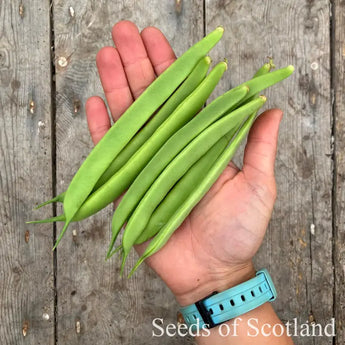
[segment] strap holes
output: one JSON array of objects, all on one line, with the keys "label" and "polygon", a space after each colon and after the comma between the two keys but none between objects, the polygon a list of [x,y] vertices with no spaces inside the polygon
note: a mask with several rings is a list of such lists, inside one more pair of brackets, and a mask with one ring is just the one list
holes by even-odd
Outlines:
[{"label": "strap holes", "polygon": [[235,306],[235,304],[233,300],[230,300],[230,302],[231,306]]},{"label": "strap holes", "polygon": [[213,309],[211,307],[209,310],[210,315],[213,315]]},{"label": "strap holes", "polygon": [[244,301],[245,301],[245,296],[243,295],[241,295],[241,300]]},{"label": "strap holes", "polygon": [[254,291],[251,291],[251,294],[254,298],[255,296],[255,295]]},{"label": "strap holes", "polygon": [[259,290],[261,294],[263,292],[261,286],[259,286]]},{"label": "strap holes", "polygon": [[221,304],[220,303],[219,307],[222,312],[224,309],[223,305]]},{"label": "strap holes", "polygon": [[194,319],[196,320],[196,315],[193,314]]}]

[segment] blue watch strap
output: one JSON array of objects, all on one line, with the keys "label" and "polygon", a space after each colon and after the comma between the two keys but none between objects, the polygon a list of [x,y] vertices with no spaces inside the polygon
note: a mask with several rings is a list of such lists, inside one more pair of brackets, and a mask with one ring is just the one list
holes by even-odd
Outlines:
[{"label": "blue watch strap", "polygon": [[255,277],[247,281],[220,293],[215,293],[210,296],[203,299],[194,304],[184,307],[180,310],[187,325],[197,329],[206,328],[211,328],[224,322],[239,316],[252,310],[269,301],[276,300],[276,290],[267,269],[262,269],[257,272]]}]

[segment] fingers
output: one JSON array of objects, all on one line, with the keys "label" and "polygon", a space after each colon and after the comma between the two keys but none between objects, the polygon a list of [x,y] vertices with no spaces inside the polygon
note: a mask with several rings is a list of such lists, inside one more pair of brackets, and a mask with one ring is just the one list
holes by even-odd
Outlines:
[{"label": "fingers", "polygon": [[85,107],[87,118],[88,125],[92,140],[95,146],[99,141],[105,134],[111,126],[110,121],[104,101],[98,97],[90,97],[87,101]]},{"label": "fingers", "polygon": [[138,29],[134,23],[127,21],[121,21],[114,26],[112,32],[113,39],[120,56],[127,78],[131,90],[134,98],[137,98],[155,78],[154,70],[146,51],[145,46],[139,33]]},{"label": "fingers", "polygon": [[158,29],[151,27],[145,28],[140,35],[138,29],[133,23],[127,21],[122,21],[115,25],[112,32],[116,48],[110,47],[105,47],[101,49],[97,55],[96,61],[102,84],[112,117],[115,122],[130,105],[145,89],[155,79],[155,73],[158,75],[164,71],[176,58],[173,51],[165,37]]},{"label": "fingers", "polygon": [[159,75],[177,59],[169,43],[161,31],[156,28],[152,27],[147,27],[142,31],[141,36],[152,64],[156,75]]},{"label": "fingers", "polygon": [[114,121],[116,121],[120,116],[130,105],[133,101],[133,99],[122,64],[118,51],[112,47],[104,47],[97,53],[96,61],[100,77],[105,95]]},{"label": "fingers", "polygon": [[[129,21],[122,21],[115,25],[112,32],[114,42],[117,48],[109,47],[105,47],[101,49],[97,55],[96,61],[102,84],[112,117],[116,121],[125,111],[130,106],[134,99],[138,97],[155,78],[155,73],[160,75],[176,58],[174,53],[165,37],[158,29],[151,27],[144,29],[140,36],[137,26]],[[106,107],[102,99],[96,97],[92,97],[87,101],[86,110],[89,128],[93,142],[96,144],[110,127],[110,123]]]},{"label": "fingers", "polygon": [[274,181],[274,166],[276,154],[279,125],[282,118],[282,111],[278,109],[270,109],[272,110],[265,111],[255,122],[249,134],[245,150],[243,165],[243,172],[248,180],[254,183],[261,183],[269,181]]}]

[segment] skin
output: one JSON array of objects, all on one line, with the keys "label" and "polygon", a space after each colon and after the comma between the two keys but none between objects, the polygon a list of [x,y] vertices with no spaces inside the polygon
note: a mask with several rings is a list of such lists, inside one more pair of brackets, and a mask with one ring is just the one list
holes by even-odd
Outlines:
[{"label": "skin", "polygon": [[[221,291],[247,280],[256,275],[251,261],[261,244],[269,222],[276,197],[276,187],[274,175],[274,165],[279,125],[282,118],[282,112],[278,109],[271,109],[263,113],[255,122],[249,134],[245,150],[242,169],[240,170],[231,162],[210,190],[161,250],[149,258],[146,262],[164,281],[174,294],[181,306],[193,303],[215,291]],[[116,121],[127,108],[143,91],[146,87],[176,59],[175,54],[163,34],[155,27],[147,27],[140,33],[134,23],[123,21],[113,26],[112,35],[116,47],[103,47],[97,55],[96,62],[112,119]],[[197,337],[198,344],[293,344],[288,337],[264,337],[248,338],[246,331],[246,318],[257,317],[260,323],[268,323],[272,325],[280,322],[269,303],[262,306],[242,316],[243,321],[238,329],[239,337],[219,337],[215,328],[211,332],[211,337]],[[104,101],[98,97],[90,97],[86,104],[87,119],[92,140],[96,144],[112,125]],[[148,244],[144,243],[135,247],[141,255]]]}]

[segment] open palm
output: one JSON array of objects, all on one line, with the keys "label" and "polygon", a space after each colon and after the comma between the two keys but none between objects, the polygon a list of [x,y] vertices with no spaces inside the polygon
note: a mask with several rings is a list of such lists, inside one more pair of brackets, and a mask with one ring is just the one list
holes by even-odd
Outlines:
[{"label": "open palm", "polygon": [[[282,114],[280,110],[274,109],[265,112],[256,121],[250,132],[246,146],[242,171],[231,162],[218,180],[161,250],[149,258],[147,262],[161,277],[173,292],[181,304],[187,304],[202,297],[216,289],[226,288],[254,274],[251,261],[261,243],[271,216],[276,194],[274,174],[274,163],[276,151],[278,129]],[[158,29],[151,27],[145,28],[140,34],[134,23],[123,21],[115,25],[112,32],[116,48],[108,47],[101,49],[97,56],[97,65],[107,101],[114,122],[143,91],[147,86],[175,60],[175,55],[165,37]],[[87,119],[93,142],[97,143],[110,127],[110,121],[104,101],[98,97],[90,97],[86,105]],[[137,246],[138,253],[142,253],[147,243]]]}]

